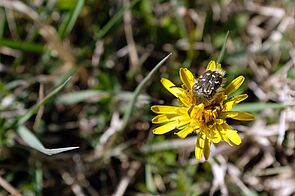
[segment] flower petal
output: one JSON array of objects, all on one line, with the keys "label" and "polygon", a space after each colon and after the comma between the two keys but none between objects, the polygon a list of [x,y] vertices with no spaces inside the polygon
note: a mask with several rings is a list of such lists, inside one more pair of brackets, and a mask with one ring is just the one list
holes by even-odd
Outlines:
[{"label": "flower petal", "polygon": [[151,107],[151,110],[156,113],[159,114],[181,114],[186,112],[187,110],[187,108],[185,107],[171,106],[159,105],[155,105]]},{"label": "flower petal", "polygon": [[206,71],[211,70],[223,70],[221,68],[221,64],[216,63],[214,60],[211,60],[208,64],[206,70]]},{"label": "flower petal", "polygon": [[186,127],[180,131],[176,133],[175,133],[178,137],[183,138],[181,139],[188,137],[186,136],[194,131],[190,126],[188,126]]},{"label": "flower petal", "polygon": [[230,100],[234,100],[235,103],[233,104],[235,105],[243,101],[248,98],[248,95],[246,94],[240,94],[242,95],[238,95],[231,98]]},{"label": "flower petal", "polygon": [[250,121],[255,119],[253,115],[249,113],[245,112],[235,111],[228,111],[230,112],[225,112],[221,114],[225,115],[225,118],[231,118],[237,120],[246,121]]},{"label": "flower petal", "polygon": [[233,100],[229,100],[231,101],[227,101],[224,105],[224,111],[230,111],[233,107],[235,103],[235,101]]},{"label": "flower petal", "polygon": [[174,121],[180,118],[180,117],[182,117],[177,114],[163,114],[155,116],[152,120],[152,123],[157,124],[164,123],[172,121]]},{"label": "flower petal", "polygon": [[161,82],[164,87],[172,94],[176,97],[177,97],[181,94],[183,94],[185,90],[179,87],[178,87],[173,83],[169,80],[165,78],[161,78]]},{"label": "flower petal", "polygon": [[222,139],[223,140],[229,144],[231,147],[232,145],[232,144],[229,139],[226,133],[227,133],[227,129],[224,128],[224,125],[227,123],[225,123],[221,125],[216,125],[216,129],[217,129]]},{"label": "flower petal", "polygon": [[210,155],[210,150],[211,142],[207,137],[205,140],[204,150],[204,154],[205,160],[209,160],[208,159]]},{"label": "flower petal", "polygon": [[180,68],[179,72],[180,78],[186,89],[187,89],[191,90],[195,82],[195,79],[193,74],[186,68]]},{"label": "flower petal", "polygon": [[240,76],[236,78],[226,87],[225,92],[228,95],[232,94],[234,92],[241,86],[245,79],[243,76]]},{"label": "flower petal", "polygon": [[213,134],[214,132],[212,141],[215,143],[219,143],[221,140],[222,139],[220,134],[216,126],[216,124],[213,128]]},{"label": "flower petal", "polygon": [[234,106],[236,105],[247,98],[249,96],[246,94],[240,94],[242,95],[238,95],[234,97],[231,97],[233,98],[227,100],[224,104],[224,109],[225,107],[224,111],[230,111],[233,107]]},{"label": "flower petal", "polygon": [[195,158],[199,160],[203,157],[202,156],[205,144],[205,137],[206,137],[204,133],[201,130],[198,135],[197,142],[195,150]]},{"label": "flower petal", "polygon": [[154,135],[155,134],[160,134],[158,135],[163,134],[164,134],[171,131],[176,128],[176,127],[178,123],[178,121],[173,121],[171,122],[166,124],[158,127],[153,130]]},{"label": "flower petal", "polygon": [[202,102],[201,104],[194,106],[192,106],[192,109],[190,115],[192,118],[196,119],[200,118],[204,109],[204,105]]},{"label": "flower petal", "polygon": [[242,144],[241,143],[241,139],[239,135],[238,136],[237,131],[233,130],[229,125],[225,123],[224,125],[223,123],[223,127],[226,131],[226,134],[229,140],[236,145]]},{"label": "flower petal", "polygon": [[178,119],[178,124],[176,128],[180,129],[184,128],[182,127],[190,123],[191,119],[188,115],[182,115],[180,119]]},{"label": "flower petal", "polygon": [[192,102],[192,98],[189,93],[181,93],[183,94],[179,94],[178,98],[179,102],[179,105],[183,105],[187,107],[190,107],[191,106],[193,101]]}]

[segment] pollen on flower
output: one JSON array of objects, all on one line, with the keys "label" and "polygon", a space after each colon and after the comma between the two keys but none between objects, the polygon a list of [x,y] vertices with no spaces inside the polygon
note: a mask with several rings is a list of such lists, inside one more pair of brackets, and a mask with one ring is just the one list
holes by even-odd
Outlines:
[{"label": "pollen on flower", "polygon": [[162,124],[153,130],[153,134],[163,134],[173,130],[178,130],[175,134],[182,138],[183,138],[192,133],[197,133],[198,136],[195,151],[195,155],[196,159],[201,159],[203,154],[206,160],[209,159],[211,142],[218,143],[223,140],[230,145],[238,145],[242,142],[239,136],[227,123],[225,119],[229,118],[248,121],[254,119],[253,115],[249,113],[236,111],[231,111],[234,106],[247,98],[247,94],[244,94],[232,97],[231,94],[237,90],[242,84],[244,80],[244,76],[240,76],[233,80],[227,87],[223,88],[224,80],[224,72],[221,68],[220,64],[215,63],[215,61],[210,61],[204,74],[197,78],[186,68],[180,68],[179,72],[182,83],[181,87],[178,87],[169,80],[164,78],[160,79],[163,86],[178,99],[178,106],[162,106],[158,105],[152,106],[151,110],[157,114],[152,121],[155,124]]}]

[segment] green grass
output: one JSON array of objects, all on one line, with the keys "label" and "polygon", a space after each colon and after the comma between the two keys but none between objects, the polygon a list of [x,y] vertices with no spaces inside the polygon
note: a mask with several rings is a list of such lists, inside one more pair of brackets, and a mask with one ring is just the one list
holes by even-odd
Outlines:
[{"label": "green grass", "polygon": [[[31,195],[111,195],[115,193],[126,195],[144,194],[149,195],[207,195],[215,191],[215,196],[227,191],[229,195],[236,194],[270,195],[283,192],[284,188],[269,187],[267,182],[287,181],[294,178],[293,165],[293,143],[294,130],[292,121],[294,112],[294,68],[292,58],[294,29],[291,24],[285,29],[281,28],[286,18],[294,16],[294,4],[290,1],[269,1],[265,4],[253,3],[254,9],[249,9],[247,2],[229,1],[193,1],[181,0],[149,1],[135,0],[123,1],[63,0],[43,2],[14,0],[0,2],[0,195],[16,194]],[[232,110],[254,112],[256,121],[241,124],[237,121],[227,121],[237,130],[243,141],[242,145],[231,147],[224,142],[214,144],[209,161],[197,161],[194,157],[196,134],[190,134],[188,138],[181,139],[171,132],[161,136],[152,134],[153,127],[151,120],[154,116],[150,109],[151,105],[176,105],[175,97],[167,92],[160,82],[161,77],[169,78],[177,86],[182,85],[178,73],[180,67],[189,67],[196,77],[203,73],[209,60],[219,61],[226,72],[227,84],[241,74],[247,79],[237,93],[247,93],[249,97],[241,104],[235,106]],[[139,57],[139,65],[131,65],[130,57]],[[39,15],[36,19],[27,16],[30,9]],[[289,169],[291,173],[286,178],[281,172]],[[273,13],[286,13],[281,20]],[[126,39],[131,37],[134,41],[134,45]],[[269,164],[265,165],[263,161],[266,156]],[[130,19],[131,32],[126,23]],[[272,175],[268,175],[267,170],[272,170]],[[136,49],[136,54],[131,51],[132,47]],[[257,180],[249,183],[252,178]]]}]

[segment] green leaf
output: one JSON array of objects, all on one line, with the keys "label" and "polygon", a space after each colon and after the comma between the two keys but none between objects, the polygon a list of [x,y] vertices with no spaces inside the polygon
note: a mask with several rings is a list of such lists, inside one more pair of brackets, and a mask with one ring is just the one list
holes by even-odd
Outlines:
[{"label": "green leaf", "polygon": [[152,193],[156,193],[156,189],[153,179],[152,173],[152,169],[150,164],[146,164],[145,167],[145,176],[146,186],[149,192]]},{"label": "green leaf", "polygon": [[162,65],[172,54],[171,52],[169,55],[168,55],[157,64],[149,73],[140,83],[135,90],[132,98],[125,113],[124,114],[123,120],[123,124],[120,130],[121,131],[123,131],[126,127],[128,123],[130,117],[132,113],[136,102],[139,95],[139,94],[147,84],[152,78],[153,76],[156,72]]},{"label": "green leaf", "polygon": [[57,0],[56,5],[55,4],[56,8],[57,8],[61,10],[68,10],[73,9],[73,8],[76,4],[78,0],[70,0],[72,1],[66,0]]},{"label": "green leaf", "polygon": [[228,39],[229,33],[229,31],[227,31],[226,36],[225,36],[222,48],[217,60],[217,63],[221,63],[221,62],[223,59],[225,52],[226,44]]},{"label": "green leaf", "polygon": [[4,33],[5,27],[5,22],[6,22],[5,18],[4,9],[0,8],[0,39],[2,39]]},{"label": "green leaf", "polygon": [[71,147],[59,148],[49,149],[44,147],[43,145],[33,133],[28,129],[24,126],[19,126],[17,130],[18,133],[23,140],[31,147],[47,155],[52,155],[75,149],[76,149],[80,147]]},{"label": "green leaf", "polygon": [[78,17],[80,13],[85,1],[83,0],[78,0],[73,2],[75,3],[74,5],[71,10],[72,11],[69,11],[65,17],[65,18],[60,26],[58,31],[59,35],[62,40],[68,35],[73,28],[74,24],[75,24]]},{"label": "green leaf", "polygon": [[233,107],[233,110],[236,111],[254,112],[261,111],[267,109],[280,109],[295,106],[295,103],[287,103],[289,104],[283,103],[243,103],[245,104],[240,104]]},{"label": "green leaf", "polygon": [[139,0],[135,0],[133,1],[128,5],[130,6],[125,6],[118,11],[109,21],[97,34],[97,39],[101,39],[102,38],[112,29],[115,24],[116,24],[121,20],[125,10],[128,9],[132,8],[138,1],[139,3]]},{"label": "green leaf", "polygon": [[49,102],[52,97],[53,97],[62,90],[69,81],[71,78],[70,76],[68,79],[59,86],[56,88],[43,99],[38,103],[29,109],[25,114],[20,117],[18,121],[18,125],[21,125],[27,121],[33,114],[37,112],[39,108]]},{"label": "green leaf", "polygon": [[[63,104],[67,104],[69,105],[74,104],[85,101],[92,98],[96,98],[95,101],[97,101],[103,98],[112,96],[116,101],[130,101],[133,97],[133,92],[123,91],[117,94],[114,94],[109,91],[99,90],[81,90],[81,91],[69,93],[62,95],[57,98],[56,103]],[[140,94],[138,98],[140,100],[147,100],[152,99],[147,95]]]},{"label": "green leaf", "polygon": [[106,92],[107,91],[91,90],[86,90],[77,92],[69,93],[68,93],[57,98],[57,103],[68,104],[74,104],[88,99],[92,97],[97,97],[110,96],[110,93]]},{"label": "green leaf", "polygon": [[6,39],[1,38],[3,39],[0,39],[0,46],[5,46],[11,48],[18,49],[24,51],[32,52],[41,53],[44,51],[44,45],[36,43],[22,41]]}]

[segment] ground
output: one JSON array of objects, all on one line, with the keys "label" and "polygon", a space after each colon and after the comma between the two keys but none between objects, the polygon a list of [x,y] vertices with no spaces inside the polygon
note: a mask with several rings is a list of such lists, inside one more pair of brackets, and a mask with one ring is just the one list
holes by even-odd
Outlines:
[{"label": "ground", "polygon": [[[295,4],[292,0],[253,0],[243,1],[225,0],[213,1],[165,0],[145,1],[141,0],[101,1],[68,0],[46,1],[39,0],[13,1],[0,0],[0,195],[7,195],[162,195],[295,195],[295,142],[295,68],[294,26]],[[232,120],[228,122],[239,134],[242,139],[242,145],[230,147],[225,141],[212,146],[209,161],[196,160],[193,153],[196,143],[197,134],[191,134],[185,139],[178,138],[173,132],[159,136],[152,133],[155,126],[150,122],[154,115],[150,109],[151,105],[175,105],[177,100],[159,83],[163,76],[178,85],[182,84],[178,72],[180,67],[188,67],[196,77],[204,72],[209,61],[217,59],[221,52],[225,36],[229,32],[221,65],[225,69],[226,84],[241,74],[247,79],[236,94],[247,93],[249,97],[236,110],[247,111],[255,115],[255,121],[243,122]],[[51,148],[76,147],[80,148],[49,156]],[[170,54],[169,58],[159,66],[160,61]]]}]

